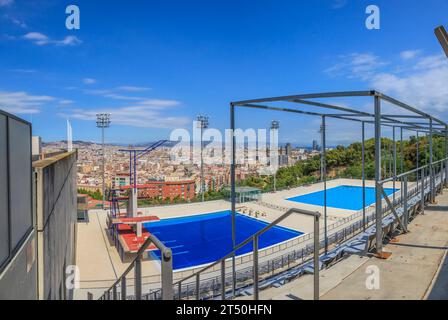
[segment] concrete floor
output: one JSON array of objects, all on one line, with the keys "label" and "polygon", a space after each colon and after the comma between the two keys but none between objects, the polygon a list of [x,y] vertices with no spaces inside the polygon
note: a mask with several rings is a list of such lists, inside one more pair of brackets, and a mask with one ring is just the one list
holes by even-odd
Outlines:
[{"label": "concrete floor", "polygon": [[[426,208],[425,215],[419,215],[409,226],[409,233],[398,236],[396,242],[387,244],[383,250],[393,253],[388,260],[383,260],[372,257],[366,257],[352,256],[328,269],[321,272],[320,283],[320,298],[326,300],[410,300],[433,299],[448,299],[448,262],[447,258],[448,242],[448,189],[444,194],[437,197],[437,203]],[[260,299],[312,299],[313,289],[313,276],[308,275],[291,282],[284,286],[277,288],[271,288],[261,292]],[[379,288],[367,288],[366,281],[370,283],[372,271],[378,272]]]}]

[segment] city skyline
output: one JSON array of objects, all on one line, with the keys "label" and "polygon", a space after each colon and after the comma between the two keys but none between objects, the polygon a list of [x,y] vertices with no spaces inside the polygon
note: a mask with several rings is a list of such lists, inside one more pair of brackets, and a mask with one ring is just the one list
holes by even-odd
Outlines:
[{"label": "city skyline", "polygon": [[[357,1],[275,2],[261,2],[255,7],[247,2],[203,3],[185,4],[177,1],[171,5],[136,1],[133,7],[122,7],[117,3],[109,3],[107,10],[98,3],[83,1],[77,3],[81,11],[81,30],[66,30],[65,25],[65,4],[50,0],[37,2],[2,1],[0,5],[0,57],[4,76],[0,81],[0,107],[33,123],[34,135],[40,135],[44,141],[66,140],[66,118],[71,120],[74,140],[99,141],[100,133],[95,126],[95,113],[111,112],[112,124],[105,137],[110,143],[139,144],[169,137],[171,130],[178,128],[191,129],[193,121],[198,114],[210,115],[210,126],[222,131],[229,126],[229,102],[242,99],[332,90],[377,89],[443,118],[447,116],[447,96],[444,81],[448,75],[448,65],[433,34],[433,29],[444,20],[443,8],[448,9],[448,4],[438,0],[408,6],[405,1],[376,1],[381,13],[381,30],[367,30],[364,25],[366,3]],[[280,142],[307,146],[314,140],[319,141],[319,119],[292,119],[277,112],[242,117],[238,127],[268,128],[271,120],[276,119],[281,123]],[[328,121],[328,145],[347,144],[360,139],[353,125],[338,121]],[[418,23],[409,23],[409,16],[420,16]],[[108,12],[99,17],[97,12]]]}]

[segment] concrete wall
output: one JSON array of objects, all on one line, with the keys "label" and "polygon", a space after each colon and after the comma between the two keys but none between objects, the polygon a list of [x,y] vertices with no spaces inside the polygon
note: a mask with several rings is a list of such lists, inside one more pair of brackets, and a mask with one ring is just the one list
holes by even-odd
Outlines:
[{"label": "concrete wall", "polygon": [[75,265],[75,260],[77,205],[76,168],[77,152],[69,152],[33,163],[36,176],[36,201],[37,223],[38,281],[38,299],[49,299],[53,300],[66,299],[71,299],[74,290],[65,287],[66,277],[66,266]]},{"label": "concrete wall", "polygon": [[36,235],[34,230],[29,236],[5,269],[0,275],[0,300],[33,300],[37,299],[37,274],[36,251]]}]

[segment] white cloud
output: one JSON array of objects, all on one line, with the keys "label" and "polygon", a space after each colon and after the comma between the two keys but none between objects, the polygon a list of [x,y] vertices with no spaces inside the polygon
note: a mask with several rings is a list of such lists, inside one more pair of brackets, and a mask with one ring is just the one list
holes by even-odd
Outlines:
[{"label": "white cloud", "polygon": [[[381,70],[377,67],[378,63],[387,64],[381,62],[380,58],[371,54],[356,54],[350,55],[352,58],[348,63],[345,58],[335,66],[329,69],[325,70],[328,74],[360,79],[366,83],[369,89],[374,89],[394,97],[408,104],[426,112],[439,116],[448,116],[448,61],[443,54],[435,55],[421,56],[419,49],[414,51],[400,54],[401,58],[405,56],[404,60],[400,60],[401,63],[394,63],[394,70]],[[408,59],[413,59],[411,65]]]},{"label": "white cloud", "polygon": [[400,53],[400,57],[405,60],[408,60],[413,59],[418,56],[421,52],[420,50],[407,50]]},{"label": "white cloud", "polygon": [[97,83],[97,80],[92,78],[84,78],[83,81],[83,83],[89,85]]},{"label": "white cloud", "polygon": [[180,105],[181,103],[175,100],[153,99],[146,99],[136,103],[136,104],[119,108],[98,108],[97,110],[87,109],[73,109],[70,114],[65,113],[60,115],[64,117],[70,116],[70,118],[82,120],[95,121],[97,113],[110,113],[111,115],[112,123],[121,125],[150,128],[174,128],[183,127],[188,124],[190,120],[186,117],[174,116],[168,116],[162,113],[162,110]]},{"label": "white cloud", "polygon": [[23,38],[30,41],[35,44],[39,46],[49,45],[50,44],[58,46],[74,46],[78,45],[82,43],[82,41],[75,36],[67,36],[61,40],[53,40],[51,39],[46,35],[42,33],[38,32],[29,32],[23,36]]},{"label": "white cloud", "polygon": [[332,76],[344,76],[350,78],[356,78],[367,79],[374,73],[381,68],[389,64],[388,62],[382,60],[377,56],[373,54],[369,53],[351,53],[353,54],[343,55],[339,56],[339,62],[323,71]]},{"label": "white cloud", "polygon": [[135,92],[142,92],[151,90],[151,88],[147,87],[128,86],[127,86],[120,86],[115,89],[122,91]]},{"label": "white cloud", "polygon": [[26,74],[36,73],[38,71],[34,69],[22,69],[18,68],[20,69],[13,69],[9,70],[10,72]]},{"label": "white cloud", "polygon": [[332,7],[334,9],[340,9],[344,7],[348,4],[348,0],[333,0]]},{"label": "white cloud", "polygon": [[74,101],[66,99],[61,99],[63,100],[59,100],[59,104],[66,105],[75,103],[74,102]]},{"label": "white cloud", "polygon": [[411,105],[428,112],[443,113],[448,112],[448,88],[447,84],[448,74],[448,62],[443,55],[432,57],[426,57],[420,60],[410,73],[403,75],[398,75],[391,73],[381,73],[376,75],[370,83],[376,89],[393,95]]},{"label": "white cloud", "polygon": [[41,112],[41,108],[40,107],[44,104],[55,100],[55,98],[50,96],[40,95],[37,96],[31,95],[25,92],[6,92],[0,91],[0,108],[8,112],[16,114],[33,114]]},{"label": "white cloud", "polygon": [[30,32],[22,36],[25,38],[23,39],[29,40],[31,41],[37,45],[44,45],[49,43],[49,38],[45,35],[41,33],[37,32]]},{"label": "white cloud", "polygon": [[9,21],[15,25],[20,27],[21,28],[26,29],[28,27],[26,23],[23,21],[15,17],[8,14],[5,14],[3,15],[4,19],[5,19]]},{"label": "white cloud", "polygon": [[59,46],[74,46],[78,45],[82,43],[82,41],[75,36],[66,36],[65,38],[59,41],[55,41],[54,43]]},{"label": "white cloud", "polygon": [[14,3],[14,0],[0,0],[0,7],[3,7],[8,6]]}]

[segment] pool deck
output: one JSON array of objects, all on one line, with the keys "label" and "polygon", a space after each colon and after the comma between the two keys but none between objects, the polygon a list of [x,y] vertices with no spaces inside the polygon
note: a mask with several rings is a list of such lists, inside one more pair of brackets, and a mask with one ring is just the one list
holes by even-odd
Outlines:
[{"label": "pool deck", "polygon": [[[75,299],[85,299],[88,291],[92,292],[96,298],[107,288],[125,271],[129,264],[122,262],[116,249],[109,240],[106,223],[107,213],[102,210],[89,210],[89,223],[78,223],[77,250],[77,263],[80,273],[80,288],[75,291]],[[273,221],[285,212],[285,210],[293,207],[322,212],[322,207],[285,200],[288,198],[318,191],[323,190],[323,182],[311,185],[295,188],[274,193],[263,194],[261,201],[277,207],[278,208],[270,208],[258,203],[237,204],[237,208],[243,206],[250,210],[264,212],[266,216],[258,216],[259,219],[269,223]],[[145,215],[156,215],[161,219],[194,215],[229,210],[231,202],[221,200],[209,202],[174,205],[138,209]],[[313,220],[301,215],[293,215],[283,221],[279,225],[305,233],[310,233],[313,229]],[[159,261],[148,259],[142,263],[143,281],[148,283],[157,282],[160,275]],[[328,208],[328,225],[334,223],[353,215],[356,211]],[[362,181],[350,179],[340,179],[327,182],[327,189],[343,185],[362,186]],[[366,181],[366,187],[374,187],[374,181]],[[392,183],[384,185],[392,188]],[[132,278],[132,272],[129,277]]]}]

